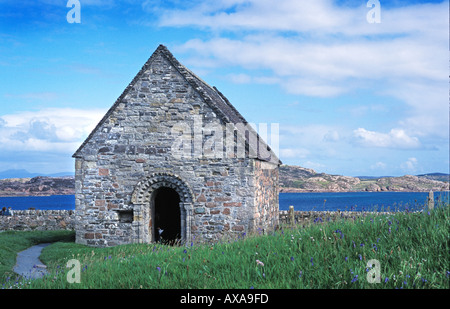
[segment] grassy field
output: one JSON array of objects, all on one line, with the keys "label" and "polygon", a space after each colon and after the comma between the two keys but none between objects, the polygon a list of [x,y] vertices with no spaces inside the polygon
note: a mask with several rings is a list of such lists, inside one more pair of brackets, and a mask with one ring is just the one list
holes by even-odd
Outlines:
[{"label": "grassy field", "polygon": [[[208,245],[190,245],[173,247],[156,244],[136,244],[119,246],[112,248],[92,248],[69,242],[58,242],[44,249],[41,259],[49,268],[51,274],[42,279],[17,283],[10,280],[4,287],[55,289],[77,288],[86,289],[132,289],[146,288],[244,289],[257,288],[275,289],[360,289],[364,288],[377,289],[411,288],[420,289],[448,289],[450,280],[449,253],[449,208],[447,204],[430,212],[410,213],[398,213],[390,215],[377,215],[369,214],[353,219],[330,222],[316,223],[306,227],[285,228],[269,235],[257,235],[245,236],[238,240]],[[68,283],[75,278],[76,268],[66,263],[73,259],[79,261],[80,283]],[[379,262],[379,268],[367,266],[368,261],[374,259]],[[368,278],[372,281],[377,271],[380,276],[380,283],[369,283]]]},{"label": "grassy field", "polygon": [[16,277],[12,270],[16,262],[17,253],[37,244],[61,241],[69,242],[70,241],[74,241],[74,231],[32,231],[28,232],[18,231],[6,231],[1,233],[0,234],[0,282],[10,281],[8,280],[14,281]]}]

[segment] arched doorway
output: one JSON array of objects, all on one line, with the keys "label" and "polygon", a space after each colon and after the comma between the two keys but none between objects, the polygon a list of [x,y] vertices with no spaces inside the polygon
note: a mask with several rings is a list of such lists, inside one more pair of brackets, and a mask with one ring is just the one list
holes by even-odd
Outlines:
[{"label": "arched doorway", "polygon": [[[193,216],[193,195],[191,189],[182,178],[169,172],[161,172],[152,174],[140,181],[136,186],[131,197],[132,209],[133,213],[132,230],[133,243],[149,243],[154,242],[160,238],[156,235],[158,231],[155,223],[156,217],[156,205],[159,210],[158,214],[160,215],[164,212],[159,204],[168,198],[172,207],[167,207],[173,211],[176,208],[176,217],[180,225],[179,236],[182,242],[186,242],[191,241],[191,223]],[[173,226],[178,231],[177,225]],[[178,196],[178,204],[176,197]],[[177,204],[177,209],[174,205]]]},{"label": "arched doorway", "polygon": [[152,200],[153,206],[152,204],[153,229],[154,241],[173,244],[175,242],[181,239],[181,221],[180,200],[180,196],[174,189],[167,187],[162,187],[154,191]]}]

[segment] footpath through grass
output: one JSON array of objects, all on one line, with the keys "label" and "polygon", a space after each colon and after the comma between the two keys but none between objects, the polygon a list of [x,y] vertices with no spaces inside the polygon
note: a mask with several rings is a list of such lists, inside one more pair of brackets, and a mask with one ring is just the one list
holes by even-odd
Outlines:
[{"label": "footpath through grass", "polygon": [[47,243],[61,241],[74,241],[74,232],[62,230],[60,231],[6,231],[0,233],[0,282],[10,281],[14,281],[17,276],[12,270],[16,263],[17,253],[39,243]]},{"label": "footpath through grass", "polygon": [[[449,253],[449,209],[448,204],[430,212],[426,210],[418,213],[399,213],[387,215],[366,214],[353,220],[339,220],[332,222],[315,223],[308,227],[288,228],[266,235],[245,236],[238,240],[208,245],[188,245],[181,247],[173,247],[156,244],[138,244],[118,246],[113,248],[93,248],[71,243],[56,243],[44,249],[41,259],[49,268],[50,274],[44,278],[22,283],[21,287],[28,288],[55,289],[78,288],[89,289],[156,288],[228,289],[271,288],[282,289],[303,288],[308,289],[387,288],[448,289],[450,280]],[[77,260],[80,264],[80,283],[70,283],[76,276],[76,268],[73,264],[66,268],[68,260]],[[379,261],[379,268],[366,265],[370,259]],[[375,280],[372,275],[380,274],[379,283],[368,283]]]}]

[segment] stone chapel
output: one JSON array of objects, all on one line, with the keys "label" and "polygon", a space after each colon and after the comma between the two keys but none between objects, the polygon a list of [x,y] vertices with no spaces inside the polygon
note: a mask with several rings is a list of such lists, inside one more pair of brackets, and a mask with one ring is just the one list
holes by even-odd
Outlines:
[{"label": "stone chapel", "polygon": [[73,156],[75,160],[76,218],[76,242],[93,246],[104,247],[132,243],[211,241],[256,232],[265,232],[276,228],[279,220],[278,181],[279,160],[276,155],[220,91],[210,86],[180,63],[165,46],[160,45]]}]

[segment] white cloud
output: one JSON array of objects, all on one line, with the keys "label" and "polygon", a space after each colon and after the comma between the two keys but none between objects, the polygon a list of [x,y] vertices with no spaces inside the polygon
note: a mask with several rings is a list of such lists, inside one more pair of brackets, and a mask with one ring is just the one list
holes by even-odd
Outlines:
[{"label": "white cloud", "polygon": [[[197,6],[190,6],[188,10],[165,10],[162,14],[160,21],[161,26],[187,26],[192,25],[210,28],[214,30],[223,29],[258,29],[282,31],[308,31],[320,29],[329,29],[335,27],[341,28],[342,23],[351,18],[351,11],[332,6],[330,0],[303,1],[293,0],[275,1],[259,0],[244,1],[238,0],[231,1],[227,0],[215,1],[213,5],[211,1],[199,1]],[[233,12],[225,12],[232,7]],[[361,17],[365,19],[365,15]]]},{"label": "white cloud", "polygon": [[268,0],[217,0],[213,2],[208,0],[196,1],[194,5],[185,0],[186,5],[178,5],[181,1],[164,1],[170,3],[177,3],[177,5],[163,7],[163,3],[159,1],[145,1],[150,4],[150,12],[159,9],[159,26],[193,26],[211,29],[215,31],[222,30],[232,31],[253,30],[285,32],[310,32],[317,35],[326,34],[361,35],[404,33],[412,32],[419,33],[427,32],[431,29],[438,29],[442,32],[446,31],[446,21],[436,17],[445,17],[448,4],[444,1],[440,4],[420,4],[397,8],[388,8],[382,5],[382,23],[374,25],[367,22],[366,17],[370,9],[366,7],[366,2],[361,2],[360,6],[356,7],[338,6],[331,0],[317,0],[313,1],[289,0],[278,1]]},{"label": "white cloud", "polygon": [[366,147],[392,148],[399,149],[417,149],[421,147],[421,144],[418,138],[409,136],[403,129],[393,129],[388,133],[382,133],[373,131],[369,131],[363,128],[359,128],[353,131],[353,135],[357,144]]},{"label": "white cloud", "polygon": [[340,137],[338,132],[335,130],[330,130],[324,135],[323,140],[323,141],[328,142],[335,142],[339,141]]},{"label": "white cloud", "polygon": [[325,169],[326,166],[323,164],[315,162],[309,161],[304,162],[302,165],[302,166],[306,168],[310,168],[316,171],[316,172],[320,172],[321,170]]},{"label": "white cloud", "polygon": [[[410,83],[415,79],[420,79],[425,88],[429,84],[441,80],[445,73],[444,61],[449,57],[443,46],[433,42],[425,46],[420,43],[418,38],[401,38],[382,41],[372,41],[365,39],[360,39],[349,42],[345,40],[338,42],[311,41],[305,42],[299,39],[266,34],[249,36],[239,39],[217,38],[206,41],[196,39],[190,40],[181,46],[180,50],[186,52],[192,52],[193,56],[189,61],[201,65],[202,59],[208,63],[214,63],[218,66],[238,66],[249,70],[245,75],[246,82],[250,81],[250,76],[253,69],[269,69],[273,75],[265,78],[270,77],[290,93],[324,97],[331,97],[346,93],[360,87],[371,88],[376,92],[381,92],[388,83],[393,93],[398,94],[402,99],[407,93],[411,94]],[[377,87],[376,80],[381,81]]]},{"label": "white cloud", "polygon": [[[399,116],[397,126],[415,136],[437,136],[443,140],[448,138],[448,3],[417,4],[391,8],[382,4],[382,20],[380,24],[369,24],[366,19],[368,9],[363,1],[359,7],[339,5],[330,0],[305,1],[293,0],[278,1],[266,0],[219,0],[212,3],[206,0],[175,7],[166,6],[160,10],[159,25],[166,27],[194,27],[214,33],[211,39],[192,39],[176,47],[178,52],[187,54],[187,62],[217,68],[238,67],[245,70],[228,78],[237,83],[264,83],[277,84],[290,94],[327,98],[350,94],[357,90],[368,90],[369,95],[374,94],[399,99],[399,105],[406,104],[408,111]],[[376,105],[372,107],[349,111],[355,114],[368,115]],[[413,138],[402,142],[406,148],[417,147],[417,141]]]},{"label": "white cloud", "polygon": [[379,161],[369,167],[373,170],[377,170],[375,171],[381,170],[385,170],[387,168],[387,164],[383,162],[381,162]]},{"label": "white cloud", "polygon": [[449,119],[448,115],[449,111],[448,98],[448,79],[443,75],[442,80],[432,84],[426,82],[422,80],[409,81],[404,83],[404,87],[399,87],[395,89],[388,89],[387,92],[392,95],[405,101],[410,107],[409,113],[406,116],[406,118],[401,120],[400,125],[409,128],[413,134],[419,136],[434,135],[448,141],[449,137]]},{"label": "white cloud", "polygon": [[233,83],[240,84],[247,84],[251,82],[252,81],[252,77],[246,74],[242,73],[238,74],[229,74],[228,77]]},{"label": "white cloud", "polygon": [[76,150],[82,142],[98,123],[105,112],[104,110],[82,110],[67,108],[50,108],[39,111],[29,111],[13,114],[4,115],[0,117],[0,121],[3,125],[0,128],[0,148],[5,151],[44,151],[70,153]]},{"label": "white cloud", "polygon": [[295,142],[290,139],[296,139],[296,143],[305,143],[309,145],[323,145],[323,141],[334,141],[339,139],[339,132],[340,128],[328,125],[316,124],[318,125],[280,125],[280,142],[284,143],[289,142]]},{"label": "white cloud", "polygon": [[401,167],[404,171],[409,172],[413,172],[417,171],[418,161],[415,157],[412,157],[408,159],[408,160],[401,164]]},{"label": "white cloud", "polygon": [[303,164],[304,161],[316,162],[321,161],[327,161],[341,158],[344,153],[342,149],[342,144],[337,143],[342,137],[345,134],[341,128],[327,125],[280,125],[280,157],[281,161],[287,164]]},{"label": "white cloud", "polygon": [[280,157],[283,159],[297,159],[306,158],[310,153],[310,151],[306,149],[298,148],[282,148],[284,149],[280,149]]}]

